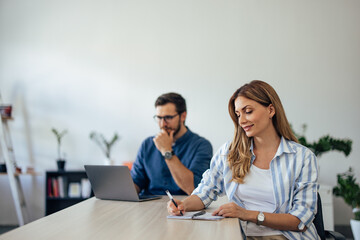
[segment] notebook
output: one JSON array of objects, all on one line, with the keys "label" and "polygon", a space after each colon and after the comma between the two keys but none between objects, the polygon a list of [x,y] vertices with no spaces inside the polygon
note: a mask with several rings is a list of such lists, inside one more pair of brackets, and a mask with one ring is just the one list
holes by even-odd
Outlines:
[{"label": "notebook", "polygon": [[94,193],[96,198],[107,200],[133,201],[137,202],[142,201],[152,200],[161,198],[161,196],[147,195],[138,195],[128,167],[126,166],[102,165],[84,165],[86,172],[91,184]]}]

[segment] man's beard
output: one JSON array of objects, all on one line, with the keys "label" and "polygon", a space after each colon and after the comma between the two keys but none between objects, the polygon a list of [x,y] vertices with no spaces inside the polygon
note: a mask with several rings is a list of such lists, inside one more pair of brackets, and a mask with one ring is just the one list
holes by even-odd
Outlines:
[{"label": "man's beard", "polygon": [[174,130],[173,136],[175,137],[178,132],[180,131],[181,125],[181,121],[179,118],[178,126],[175,130],[171,128],[164,127],[163,129],[168,133],[169,136],[170,134],[168,130]]}]

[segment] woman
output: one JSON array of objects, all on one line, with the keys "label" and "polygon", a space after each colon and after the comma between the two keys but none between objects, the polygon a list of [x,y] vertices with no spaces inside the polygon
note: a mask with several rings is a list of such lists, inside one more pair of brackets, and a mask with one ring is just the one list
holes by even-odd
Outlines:
[{"label": "woman", "polygon": [[318,169],[316,157],[310,150],[299,144],[290,127],[280,100],[274,89],[268,84],[262,81],[255,80],[238,89],[229,100],[229,112],[235,126],[235,133],[232,141],[223,145],[213,157],[210,168],[203,175],[202,181],[189,197],[182,201],[176,200],[178,207],[168,201],[168,212],[173,215],[179,215],[181,211],[193,211],[205,208],[220,195],[226,194],[230,202],[219,207],[212,215],[239,218],[242,226],[242,230],[248,239],[320,239],[312,222],[316,213],[316,206],[318,186],[317,181]]}]

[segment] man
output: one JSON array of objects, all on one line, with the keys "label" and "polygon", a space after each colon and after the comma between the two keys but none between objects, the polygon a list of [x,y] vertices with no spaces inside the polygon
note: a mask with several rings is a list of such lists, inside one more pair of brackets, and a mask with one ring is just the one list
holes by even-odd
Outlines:
[{"label": "man", "polygon": [[185,126],[185,120],[187,115],[185,99],[180,95],[176,93],[167,93],[158,97],[155,103],[156,113],[154,117],[160,128],[160,132],[154,137],[149,137],[143,141],[132,168],[131,173],[133,179],[138,193],[161,195],[165,195],[165,190],[169,190],[173,195],[190,195],[194,189],[200,182],[203,172],[209,168],[210,162],[212,155],[212,147],[209,141],[192,132],[189,128]]}]

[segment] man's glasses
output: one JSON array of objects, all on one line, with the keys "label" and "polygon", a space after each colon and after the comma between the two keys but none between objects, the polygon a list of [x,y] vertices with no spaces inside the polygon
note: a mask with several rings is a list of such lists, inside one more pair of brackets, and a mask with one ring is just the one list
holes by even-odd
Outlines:
[{"label": "man's glasses", "polygon": [[160,116],[154,115],[153,117],[156,122],[161,122],[162,118],[167,124],[169,122],[174,118],[180,114],[176,114],[174,115],[167,115],[162,117]]}]

